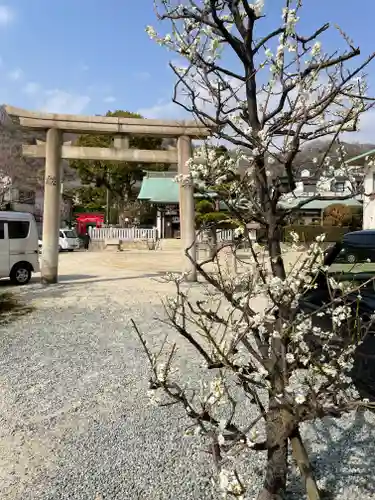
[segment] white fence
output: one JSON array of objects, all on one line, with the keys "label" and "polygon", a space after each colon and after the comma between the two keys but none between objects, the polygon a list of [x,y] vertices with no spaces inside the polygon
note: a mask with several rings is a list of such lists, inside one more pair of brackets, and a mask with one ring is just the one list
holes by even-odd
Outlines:
[{"label": "white fence", "polygon": [[[230,229],[218,229],[217,232],[217,241],[220,242],[230,242],[234,240],[234,236],[235,236],[234,230]],[[202,231],[197,234],[197,241],[200,242],[207,240],[207,233],[206,233]],[[256,241],[256,230],[254,229],[248,229],[249,239],[253,241]]]},{"label": "white fence", "polygon": [[[226,230],[222,229],[218,229],[217,232],[217,240],[220,241],[232,241],[234,237],[234,235],[233,230],[229,229]],[[207,232],[200,231],[197,235],[197,241],[201,242],[207,239]]]},{"label": "white fence", "polygon": [[136,240],[156,240],[156,228],[148,229],[134,228],[97,228],[89,227],[89,233],[92,241],[103,241],[112,239],[125,241],[127,240],[131,241]]},{"label": "white fence", "polygon": [[[92,241],[119,240],[125,241],[144,240],[156,240],[157,236],[157,229],[155,228],[150,229],[132,228],[113,228],[109,227],[105,228],[97,228],[89,227],[89,233]],[[217,232],[217,241],[232,241],[234,236],[234,231],[230,229],[224,230],[220,228]],[[197,232],[197,241],[204,241],[208,236],[203,232]]]}]

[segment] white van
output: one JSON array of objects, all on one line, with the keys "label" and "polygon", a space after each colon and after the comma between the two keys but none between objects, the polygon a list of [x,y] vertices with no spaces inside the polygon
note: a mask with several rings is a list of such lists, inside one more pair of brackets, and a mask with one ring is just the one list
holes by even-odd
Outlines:
[{"label": "white van", "polygon": [[23,285],[29,282],[32,274],[39,272],[38,245],[38,235],[36,223],[32,214],[20,212],[4,211],[0,211],[0,277],[10,277],[13,284],[19,285]]},{"label": "white van", "polygon": [[79,249],[79,241],[78,237],[76,233],[73,229],[69,229],[65,228],[66,229],[60,229],[59,236],[59,251],[69,251],[71,252],[77,249]]},{"label": "white van", "polygon": [[[71,229],[64,228],[59,230],[59,252],[66,251],[72,252],[80,247],[79,239],[75,231]],[[41,252],[42,250],[43,243],[41,239],[38,240],[39,251]]]}]

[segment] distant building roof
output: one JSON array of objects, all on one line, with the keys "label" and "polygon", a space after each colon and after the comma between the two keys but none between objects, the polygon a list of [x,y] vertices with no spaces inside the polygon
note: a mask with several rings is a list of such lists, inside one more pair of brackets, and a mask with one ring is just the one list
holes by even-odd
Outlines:
[{"label": "distant building roof", "polygon": [[[322,199],[318,200],[312,200],[306,203],[300,210],[323,210],[329,206],[333,204],[338,203],[348,206],[359,207],[363,204],[355,198],[342,199],[338,198],[334,200],[326,200]],[[291,209],[295,207],[304,200],[307,198],[300,197],[296,197],[289,200],[283,200],[279,202],[280,208],[287,209]]]},{"label": "distant building roof", "polygon": [[364,157],[372,155],[375,153],[375,149],[372,149],[368,151],[351,158],[345,161],[345,164],[348,164],[363,158]]},{"label": "distant building roof", "polygon": [[[173,178],[171,175],[149,176],[147,173],[143,180],[138,198],[140,200],[148,200],[154,203],[165,203],[176,204],[179,200],[179,187],[178,183],[174,181],[175,172]],[[167,172],[158,174],[169,174]]]},{"label": "distant building roof", "polygon": [[[147,200],[154,203],[167,204],[179,204],[179,184],[175,180],[176,172],[167,172],[146,172],[146,176],[143,178],[141,188],[138,197],[139,200]],[[213,198],[217,197],[216,193],[210,192],[202,194],[198,193],[194,194],[196,198],[205,198],[203,197]]]}]

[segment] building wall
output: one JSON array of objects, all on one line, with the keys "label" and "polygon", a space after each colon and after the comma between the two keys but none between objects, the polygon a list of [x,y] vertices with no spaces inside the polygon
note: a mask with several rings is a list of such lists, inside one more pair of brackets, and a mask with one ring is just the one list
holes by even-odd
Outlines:
[{"label": "building wall", "polygon": [[[296,182],[296,188],[293,193],[294,196],[302,197],[305,196],[307,197],[314,196],[315,194],[319,194],[327,196],[345,196],[350,194],[351,190],[351,182],[348,180],[342,179],[344,180],[336,181],[328,180],[324,182],[320,181],[316,183],[315,188],[312,187],[309,192],[309,186],[311,186],[311,181],[305,182],[310,178],[310,174],[308,170],[302,171],[300,180]],[[339,190],[337,189],[339,184],[341,189]],[[339,171],[336,175],[340,175]],[[344,172],[342,174],[344,177]],[[306,178],[306,181],[303,179]]]},{"label": "building wall", "polygon": [[35,144],[36,140],[45,140],[45,132],[30,131],[12,123],[0,123],[0,171],[3,176],[10,176],[13,186],[22,189],[35,189],[43,178],[44,166],[44,159],[23,158],[22,154],[22,144]]},{"label": "building wall", "polygon": [[365,176],[364,185],[363,210],[363,229],[375,229],[375,199],[371,200],[370,195],[375,192],[375,167],[373,167],[368,169]]},{"label": "building wall", "polygon": [[[14,210],[33,213],[37,220],[41,225],[43,216],[44,194],[44,180],[45,160],[42,158],[24,158],[22,155],[22,144],[36,144],[36,141],[45,141],[46,136],[44,131],[38,131],[20,128],[20,125],[9,118],[4,111],[4,107],[0,106],[0,176],[4,178],[9,177],[12,184],[12,189],[3,197],[7,201],[11,202]],[[62,167],[64,174],[64,183],[66,187],[71,183],[77,182],[77,176],[74,171],[70,169],[67,162],[63,160]],[[64,198],[61,203],[61,221],[68,220],[70,217],[72,201]],[[66,141],[73,137],[65,137]]]}]

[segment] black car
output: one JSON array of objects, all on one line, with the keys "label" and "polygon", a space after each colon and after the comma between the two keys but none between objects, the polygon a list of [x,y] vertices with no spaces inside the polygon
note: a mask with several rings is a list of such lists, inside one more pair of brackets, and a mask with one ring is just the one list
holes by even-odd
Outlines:
[{"label": "black car", "polygon": [[371,262],[375,262],[375,230],[361,230],[348,233],[344,235],[341,245],[342,245],[341,251],[339,256],[339,260],[353,264],[357,262],[363,262],[367,261]]},{"label": "black car", "polygon": [[[329,285],[326,271],[319,272],[315,279],[316,288],[307,290],[299,302],[300,311],[313,314],[313,321],[326,329],[330,329],[331,325],[328,317],[319,318],[314,312],[331,303],[336,293],[336,299],[343,302],[352,308],[352,315],[355,320],[355,326],[345,325],[346,331],[342,331],[344,336],[349,335],[352,339],[359,324],[363,327],[363,331],[367,331],[364,341],[356,348],[354,365],[352,376],[357,389],[362,397],[375,401],[375,323],[373,317],[375,310],[375,265],[374,271],[370,272],[328,272],[337,281],[352,282],[353,291],[345,295],[345,299],[341,299],[342,293],[333,291]],[[360,248],[359,243],[365,241],[365,237],[371,232],[371,237],[367,241],[373,241],[375,246],[375,231],[357,231],[347,235],[349,244],[358,242],[358,246],[345,244],[345,242],[333,244],[325,253],[324,266],[329,268],[333,264],[342,261],[343,248],[346,252],[350,248],[356,249]],[[310,341],[314,347],[320,349],[312,335]],[[361,299],[357,300],[360,293]]]}]

